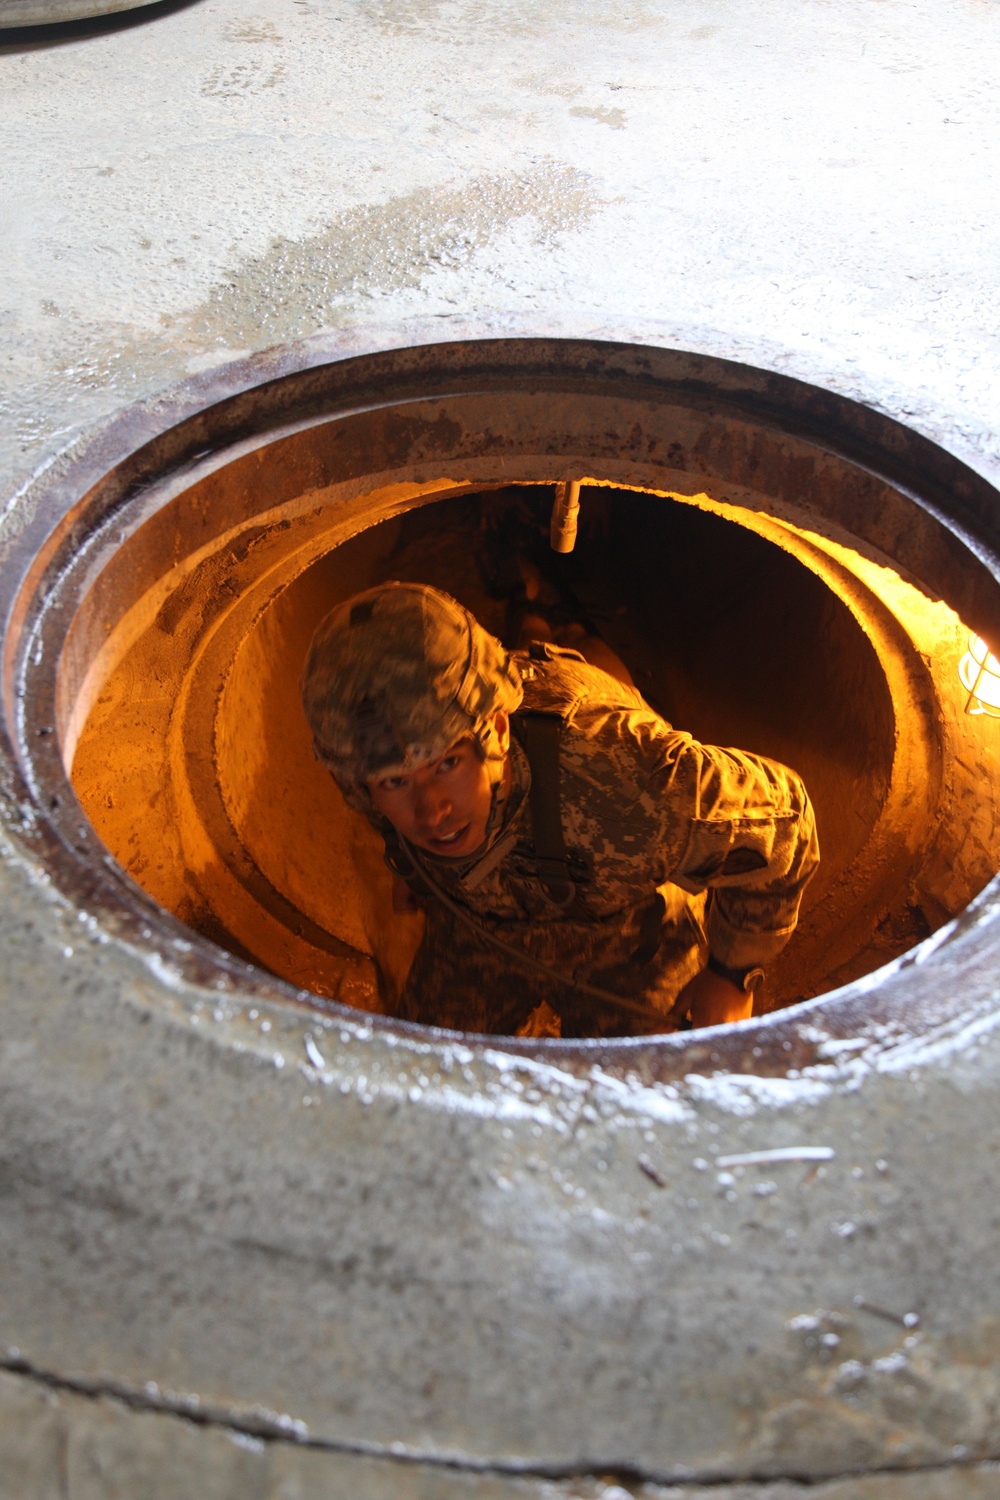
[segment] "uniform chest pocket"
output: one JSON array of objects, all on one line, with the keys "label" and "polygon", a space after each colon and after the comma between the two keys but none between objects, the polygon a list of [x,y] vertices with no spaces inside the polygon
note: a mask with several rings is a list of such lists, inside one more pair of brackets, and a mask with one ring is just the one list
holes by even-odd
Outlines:
[{"label": "uniform chest pocket", "polygon": [[762,885],[782,876],[791,865],[798,838],[798,816],[793,813],[783,814],[768,814],[720,820],[692,819],[688,843],[681,861],[669,878],[684,889],[696,894],[707,885]]},{"label": "uniform chest pocket", "polygon": [[585,893],[593,878],[593,860],[589,853],[575,849],[567,849],[565,860],[558,862],[558,868],[547,868],[547,861],[541,861],[528,847],[517,845],[509,862],[509,886],[525,913],[530,916],[565,915],[571,910],[578,914],[582,911]]}]

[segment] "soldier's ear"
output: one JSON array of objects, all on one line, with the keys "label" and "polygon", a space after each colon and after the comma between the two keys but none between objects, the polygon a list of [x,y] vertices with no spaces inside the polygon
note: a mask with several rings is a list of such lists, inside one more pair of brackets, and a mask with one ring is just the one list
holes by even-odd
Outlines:
[{"label": "soldier's ear", "polygon": [[510,747],[510,722],[508,713],[503,710],[497,710],[493,716],[493,726],[497,736],[501,753],[506,757]]}]

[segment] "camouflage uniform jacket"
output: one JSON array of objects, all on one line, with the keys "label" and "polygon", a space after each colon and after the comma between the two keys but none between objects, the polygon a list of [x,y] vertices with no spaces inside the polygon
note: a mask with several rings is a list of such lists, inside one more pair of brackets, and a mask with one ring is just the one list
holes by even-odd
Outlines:
[{"label": "camouflage uniform jacket", "polygon": [[453,901],[508,943],[555,969],[568,983],[550,982],[517,966],[426,893],[427,928],[403,996],[403,1014],[411,1019],[468,1030],[514,1032],[542,998],[562,1017],[564,1035],[635,1031],[636,1023],[573,998],[574,979],[643,1000],[662,1013],[669,1010],[680,987],[703,965],[707,948],[721,963],[736,968],[765,964],[782,949],[795,927],[801,895],[819,860],[813,812],[803,784],[792,770],[753,754],[701,744],[658,717],[637,692],[570,652],[548,647],[549,661],[517,654],[526,693],[520,710],[561,716],[559,804],[563,833],[577,879],[572,907],[555,900],[533,858],[529,763],[515,735],[511,747],[511,784],[497,831],[484,852],[470,861],[454,861],[420,852],[416,860]]}]

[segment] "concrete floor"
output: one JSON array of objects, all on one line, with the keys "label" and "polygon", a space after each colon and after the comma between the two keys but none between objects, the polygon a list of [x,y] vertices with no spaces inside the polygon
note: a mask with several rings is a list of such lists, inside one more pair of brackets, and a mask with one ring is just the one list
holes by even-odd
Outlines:
[{"label": "concrete floor", "polygon": [[[3,276],[0,280],[0,490],[3,500],[120,406],[222,361],[325,328],[379,330],[404,318],[428,318],[428,337],[448,337],[451,316],[502,330],[527,314],[598,333],[625,320],[660,320],[659,339],[801,376],[898,415],[990,473],[1000,465],[1000,91],[1000,5],[993,0],[769,0],[741,8],[720,0],[547,0],[203,0],[69,35],[0,33]],[[161,974],[112,943],[81,981],[72,923],[13,848],[3,866],[7,1198],[1,1228],[9,1279],[0,1328],[8,1371],[0,1386],[0,1493],[2,1497],[363,1497],[620,1500],[625,1495],[787,1500],[802,1477],[864,1467],[871,1477],[832,1479],[809,1492],[821,1500],[1000,1496],[999,1449],[987,1314],[975,1381],[949,1385],[947,1314],[915,1385],[932,1393],[940,1432],[914,1451],[907,1396],[893,1396],[860,1447],[820,1413],[823,1371],[804,1376],[813,1423],[786,1472],[776,1427],[764,1448],[747,1438],[746,1485],[704,1468],[705,1487],[683,1478],[684,1401],[649,1339],[626,1397],[636,1421],[611,1420],[613,1381],[591,1409],[586,1378],[573,1376],[586,1433],[542,1393],[563,1478],[546,1478],[547,1440],[522,1402],[510,1446],[525,1476],[490,1471],[520,1353],[503,1335],[455,1359],[437,1408],[421,1386],[394,1428],[392,1402],[407,1382],[387,1354],[386,1403],[360,1342],[346,1358],[367,1382],[359,1399],[323,1404],[323,1359],[296,1360],[294,1319],[274,1314],[292,1348],[253,1351],[271,1306],[301,1298],[300,1336],[332,1313],[307,1273],[326,1202],[329,1136],[310,1124],[300,1172],[282,1197],[280,1131],[299,1132],[301,1086],[248,1043],[196,1052],[183,1027],[149,1022],[151,996],[187,1003]],[[958,1073],[928,1083],[922,1109],[955,1145],[993,1128],[978,1106],[1000,1061],[986,1024]],[[484,1217],[476,1244],[456,1229],[456,1271],[489,1298],[488,1246],[518,1231],[478,1181],[446,1211]],[[813,1210],[795,1209],[804,1254],[832,1260],[830,1225],[846,1224],[850,1183],[818,1188]],[[664,1250],[634,1214],[639,1174],[616,1212],[631,1236],[585,1274]],[[196,1428],[145,1391],[147,1379],[227,1403],[223,1417]],[[320,1437],[308,1451],[246,1414],[264,1388]],[[872,1174],[878,1131],[845,1101],[824,1115],[859,1146],[857,1172]],[[737,1107],[707,1097],[690,1103],[704,1127],[759,1145]],[[583,1339],[580,1307],[606,1319],[594,1339],[620,1338],[617,1304],[566,1295],[560,1313]],[[922,1204],[897,1280],[901,1297],[920,1282],[920,1233],[934,1239],[933,1204]],[[506,1144],[493,1161],[470,1116],[439,1139],[503,1176]],[[389,1439],[473,1455],[472,1467],[394,1463]],[[250,1131],[261,1177],[253,1210],[232,1187],[247,1165],[230,1143]],[[985,1210],[969,1242],[964,1297],[996,1249]],[[957,1202],[990,1196],[945,1153],[935,1159]],[[900,1161],[910,1147],[905,1111],[892,1105],[878,1126]],[[292,1219],[298,1260],[267,1261],[269,1227]],[[361,1151],[366,1120],[313,1110]],[[550,1243],[549,1271],[590,1241],[567,1228]],[[603,1479],[599,1456],[639,1453],[632,1478]],[[434,1313],[409,1309],[402,1346],[418,1349]],[[927,1265],[964,1266],[961,1235]],[[482,1433],[459,1376],[481,1381]],[[168,1272],[197,1244],[190,1290]],[[262,1307],[240,1328],[240,1297],[257,1284]],[[878,1477],[910,1451],[925,1471]],[[552,1360],[532,1348],[527,1367],[551,1381]],[[402,1159],[409,1132],[378,1117]],[[563,1166],[595,1192],[582,1153]],[[534,1288],[541,1340],[546,1302],[565,1293]],[[906,1204],[883,1211],[906,1240]],[[909,1360],[867,1343],[858,1359]],[[720,1247],[726,1208],[705,1208]],[[837,1245],[838,1266],[860,1251],[861,1238]],[[552,1228],[556,1199],[527,1216]],[[638,1109],[633,1131],[668,1129]],[[749,1482],[764,1450],[771,1482]],[[642,1307],[659,1293],[638,1271]],[[780,1128],[802,1129],[808,1100]],[[300,1024],[284,1027],[301,1057]]]},{"label": "concrete floor", "polygon": [[1000,390],[997,312],[1000,12],[993,0],[765,1],[748,8],[707,0],[448,3],[438,0],[202,0],[151,20],[72,39],[7,43],[0,51],[4,168],[2,324],[4,473],[24,475],[79,426],[125,402],[229,356],[333,326],[459,313],[562,312],[661,319],[679,344],[732,354],[838,387],[995,454]]}]

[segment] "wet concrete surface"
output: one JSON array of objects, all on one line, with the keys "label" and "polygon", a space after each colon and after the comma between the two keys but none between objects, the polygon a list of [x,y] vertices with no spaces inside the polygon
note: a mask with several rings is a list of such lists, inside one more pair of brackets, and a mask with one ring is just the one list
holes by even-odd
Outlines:
[{"label": "wet concrete surface", "polygon": [[602,4],[387,4],[206,0],[141,24],[67,40],[0,45],[5,173],[3,464],[22,476],[69,431],[126,401],[227,356],[318,328],[418,314],[558,310],[662,318],[683,342],[832,383],[993,449],[997,443],[996,217],[990,210],[1000,151],[994,78],[1000,43],[997,7],[979,0],[926,3],[763,5],[742,13],[714,0],[617,8]]},{"label": "wet concrete surface", "polygon": [[[0,1413],[7,1496],[330,1494],[608,1499],[703,1493],[784,1500],[809,1479],[823,1500],[999,1494],[995,1177],[995,956],[957,957],[933,982],[968,998],[968,1014],[923,1042],[838,1054],[807,1078],[724,1082],[696,1073],[672,1091],[547,1070],[518,1076],[509,1059],[392,1043],[181,980],[166,954],[143,955],[61,900],[19,836],[32,810],[6,804],[1,874],[4,1095]],[[988,473],[1000,462],[998,218],[1000,7],[983,0],[733,6],[709,0],[631,6],[374,0],[205,0],[116,29],[0,38],[4,177],[0,440],[3,499],[123,404],[238,355],[331,326],[349,340],[413,316],[445,338],[456,316],[502,332],[523,317],[572,318],[577,333],[655,318],[664,340],[813,379],[900,416]],[[308,1426],[309,1452],[260,1427],[262,1410]],[[720,1164],[778,1146],[792,1150],[791,1166]],[[214,1415],[192,1428],[184,1412],[194,1398]],[[385,1479],[397,1443],[413,1464]],[[834,1154],[805,1165],[794,1150],[819,1146]]]}]

